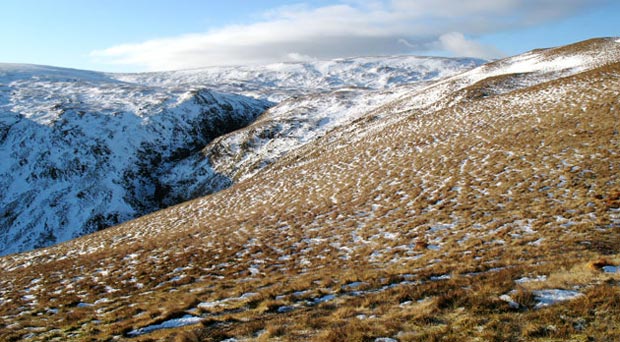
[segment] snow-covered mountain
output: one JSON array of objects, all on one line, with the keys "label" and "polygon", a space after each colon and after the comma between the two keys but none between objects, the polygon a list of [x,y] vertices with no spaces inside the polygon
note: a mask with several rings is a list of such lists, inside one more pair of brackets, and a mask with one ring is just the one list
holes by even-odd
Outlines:
[{"label": "snow-covered mountain", "polygon": [[[174,163],[202,147],[215,137],[247,125],[272,104],[267,101],[236,95],[221,94],[204,89],[183,92],[125,83],[99,73],[25,65],[0,65],[0,244],[0,252],[5,254],[44,246],[95,231],[157,209],[163,195],[158,179]],[[214,176],[212,180],[228,184],[226,178]]]},{"label": "snow-covered mountain", "polygon": [[[31,65],[0,64],[0,188],[0,254],[9,254],[68,240],[186,200],[211,193],[230,186],[233,181],[249,177],[278,158],[335,127],[349,122],[367,110],[393,99],[406,88],[398,88],[401,83],[430,81],[469,69],[482,61],[467,59],[419,58],[408,57],[362,58],[309,63],[278,64],[252,67],[230,67],[147,74],[113,74]],[[231,135],[225,135],[249,124],[268,108],[284,98],[288,98],[262,117],[260,123]]]},{"label": "snow-covered mountain", "polygon": [[198,85],[228,93],[235,93],[280,102],[294,96],[324,93],[345,87],[353,87],[371,89],[388,89],[395,86],[442,78],[482,64],[483,60],[467,58],[442,58],[406,56],[363,57],[299,63],[280,63],[252,66],[213,67],[181,71],[111,75],[117,79],[134,83],[185,89]]}]

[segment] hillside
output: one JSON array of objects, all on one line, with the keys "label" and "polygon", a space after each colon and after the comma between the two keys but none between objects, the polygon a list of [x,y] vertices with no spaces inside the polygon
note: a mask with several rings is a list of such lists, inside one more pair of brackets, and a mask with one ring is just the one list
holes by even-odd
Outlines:
[{"label": "hillside", "polygon": [[[64,241],[120,223],[160,208],[160,200],[165,196],[159,183],[160,173],[165,173],[175,162],[200,149],[216,137],[247,125],[273,103],[267,101],[218,93],[205,89],[174,91],[124,83],[94,72],[25,65],[4,65],[0,66],[0,186],[4,190],[0,194],[0,254],[8,254],[45,246]],[[222,175],[220,182],[228,183]]]},{"label": "hillside", "polygon": [[335,126],[280,157],[249,178],[242,178],[229,188],[57,246],[0,258],[0,340],[242,341],[438,341],[555,341],[620,340],[620,250],[620,101],[620,42],[615,39],[595,39],[559,48],[543,49],[494,62],[436,82],[412,86],[385,103],[357,114],[349,124]]},{"label": "hillside", "polygon": [[[322,130],[346,123],[341,114],[355,105],[330,93],[341,87],[354,85],[366,80],[363,75],[369,73],[378,80],[364,88],[355,90],[357,100],[368,102],[368,107],[386,99],[374,94],[373,86],[387,90],[405,81],[426,81],[472,68],[479,60],[407,57],[365,58],[310,64],[293,64],[250,67],[233,73],[234,68],[215,68],[193,71],[191,77],[184,71],[148,74],[111,74],[33,65],[0,64],[0,178],[0,185],[4,191],[0,195],[0,256],[44,247],[102,229],[180,202],[209,194],[230,186],[237,178],[250,176],[272,161],[314,138],[315,125],[296,127],[296,142],[287,141],[284,148],[267,155],[253,148],[245,148],[243,153],[251,163],[204,156],[200,151],[216,138],[247,126],[268,108],[277,104],[265,99],[308,93],[315,85],[325,92],[332,107],[315,105],[311,115],[289,111],[270,121],[271,125],[320,118]],[[224,139],[217,143],[218,150],[230,151],[236,148],[231,141]],[[288,108],[298,108],[309,100],[288,99]],[[261,88],[263,99],[248,98],[256,87]],[[227,90],[237,90],[241,95],[226,94]],[[289,81],[274,82],[286,74]],[[315,71],[320,65],[325,74]],[[361,75],[353,78],[353,70]],[[363,100],[370,95],[374,100]]]}]

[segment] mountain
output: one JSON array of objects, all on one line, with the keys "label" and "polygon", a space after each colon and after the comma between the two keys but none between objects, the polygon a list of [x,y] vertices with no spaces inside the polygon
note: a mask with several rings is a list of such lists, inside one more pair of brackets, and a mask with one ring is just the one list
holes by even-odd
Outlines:
[{"label": "mountain", "polygon": [[[433,82],[403,87],[394,98],[353,115],[355,119],[325,130],[246,179],[242,176],[228,188],[56,246],[0,258],[0,338],[6,340],[237,341],[416,341],[619,340],[620,294],[620,172],[619,140],[620,44],[617,38],[602,38],[556,48],[541,49],[491,63]],[[213,140],[202,153],[226,139],[252,140],[263,119],[271,121],[289,109],[272,108],[247,127]],[[329,107],[323,97],[316,105]]]},{"label": "mountain", "polygon": [[272,104],[267,101],[218,93],[203,89],[179,92],[124,83],[99,73],[23,65],[1,65],[0,70],[0,159],[0,187],[4,190],[0,195],[0,250],[4,254],[36,248],[71,239],[127,220],[159,208],[160,187],[158,179],[174,162],[199,149],[217,136],[245,126]]},{"label": "mountain", "polygon": [[241,94],[274,102],[281,102],[296,96],[324,93],[343,88],[352,88],[388,89],[395,86],[443,78],[484,63],[483,60],[467,58],[443,58],[408,56],[383,56],[381,57],[362,57],[298,63],[278,63],[265,65],[247,66],[214,67],[190,70],[166,72],[127,74],[116,74],[112,76],[117,79],[134,83],[171,88],[187,89],[198,85],[223,92]]},{"label": "mountain", "polygon": [[[218,191],[231,185],[236,178],[252,176],[220,165],[232,163],[224,160],[213,167],[215,157],[206,158],[200,151],[216,138],[246,126],[275,103],[266,99],[310,93],[314,87],[328,93],[344,85],[355,86],[372,78],[367,87],[354,92],[361,94],[371,93],[373,87],[387,89],[403,82],[427,80],[453,74],[481,63],[475,60],[408,57],[364,58],[301,64],[281,64],[248,68],[210,68],[202,70],[146,74],[109,74],[41,66],[0,64],[0,155],[3,161],[0,167],[0,185],[4,190],[0,197],[0,254],[8,254],[47,246],[99,230],[174,204]],[[312,116],[331,123],[323,128],[345,122],[338,116],[354,104],[329,95],[336,108],[316,108]],[[308,113],[280,114],[274,124],[312,119]],[[258,165],[234,167],[254,170],[252,174],[265,165],[265,157],[257,158],[255,149],[246,149],[244,158],[260,160]],[[295,139],[312,140],[314,127],[297,127]],[[220,140],[214,150],[226,151],[228,158],[235,147],[229,139]],[[267,157],[272,161],[301,143],[287,143],[286,147]],[[287,108],[298,107],[309,101],[290,99]],[[258,99],[247,96],[256,94],[258,88],[264,96]],[[234,90],[243,95],[226,94]]]}]

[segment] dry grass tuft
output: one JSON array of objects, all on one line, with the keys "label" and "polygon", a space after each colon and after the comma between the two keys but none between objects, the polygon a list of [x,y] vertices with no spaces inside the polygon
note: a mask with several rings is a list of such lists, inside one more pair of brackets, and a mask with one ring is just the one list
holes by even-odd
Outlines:
[{"label": "dry grass tuft", "polygon": [[594,271],[601,271],[603,267],[607,266],[611,266],[614,264],[612,264],[605,258],[599,258],[599,259],[592,261],[588,263],[588,268]]}]

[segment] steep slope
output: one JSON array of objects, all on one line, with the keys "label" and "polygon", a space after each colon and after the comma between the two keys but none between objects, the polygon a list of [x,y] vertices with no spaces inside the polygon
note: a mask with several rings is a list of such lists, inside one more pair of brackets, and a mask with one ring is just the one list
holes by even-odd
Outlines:
[{"label": "steep slope", "polygon": [[[266,101],[202,90],[180,92],[122,83],[99,73],[44,67],[20,65],[0,65],[0,180],[0,254],[6,254],[44,246],[63,241],[113,225],[158,209],[160,201],[165,195],[157,179],[176,161],[199,149],[217,136],[245,126],[272,104]],[[231,182],[223,176],[213,175],[213,182],[222,182],[221,188]]]},{"label": "steep slope", "polygon": [[[406,341],[451,340],[615,340],[619,338],[620,273],[616,272],[620,257],[620,126],[620,45],[613,39],[599,39],[561,48],[538,51],[490,64],[414,91],[363,115],[350,126],[341,126],[279,159],[261,172],[218,193],[186,203],[51,248],[0,258],[0,298],[1,338],[8,340],[205,340],[304,340],[327,341],[391,339]],[[569,64],[559,63],[569,58],[580,61]],[[528,68],[516,67],[526,59]]]},{"label": "steep slope", "polygon": [[[0,66],[0,152],[5,158],[0,168],[1,184],[6,190],[0,198],[0,255],[51,245],[140,216],[157,209],[218,191],[231,185],[234,180],[250,177],[264,166],[317,136],[317,132],[347,122],[342,113],[363,113],[358,103],[367,103],[365,108],[388,101],[384,94],[373,92],[372,87],[391,88],[402,82],[426,80],[453,74],[472,67],[480,61],[466,59],[394,57],[390,58],[362,58],[301,64],[286,64],[249,67],[211,68],[203,70],[131,75],[109,74],[41,66],[5,64]],[[320,105],[323,97],[312,96],[298,100],[292,99],[277,110],[280,114],[270,120],[270,127],[288,122],[297,125],[294,136],[285,130],[272,143],[284,147],[266,154],[263,145],[243,143],[243,160],[231,162],[229,156],[239,138],[224,139],[206,149],[226,151],[227,158],[218,161],[207,152],[197,153],[216,137],[243,127],[274,103],[218,93],[210,90],[233,91],[256,96],[259,89],[262,98],[279,98],[312,92],[328,91],[349,84],[357,85],[368,81],[367,88],[354,90],[355,99],[348,99],[336,94],[327,94],[329,106]],[[313,111],[296,109],[309,104]],[[319,121],[319,127],[302,122]],[[246,136],[246,130],[234,136]]]},{"label": "steep slope", "polygon": [[164,73],[117,75],[119,79],[145,84],[172,87],[205,84],[216,89],[281,101],[248,127],[217,138],[200,152],[180,162],[161,179],[161,183],[171,192],[165,203],[172,204],[195,198],[211,192],[214,174],[204,170],[214,170],[234,181],[250,178],[267,166],[300,147],[319,138],[331,130],[348,125],[369,111],[401,97],[430,82],[457,74],[481,64],[482,60],[405,56],[393,57],[367,57],[305,63],[290,63],[248,67],[222,67]]},{"label": "steep slope", "polygon": [[[390,112],[398,112],[424,107],[459,89],[469,86],[485,78],[491,78],[492,86],[480,86],[467,97],[486,97],[494,93],[526,87],[551,79],[576,73],[582,68],[596,65],[597,59],[606,60],[603,55],[591,54],[572,55],[568,54],[554,54],[548,51],[535,51],[517,57],[490,64],[467,73],[452,77],[444,77],[444,81],[437,84],[422,82],[397,86],[379,82],[371,83],[374,88],[391,87],[382,91],[364,88],[348,87],[329,92],[296,97],[282,102],[268,111],[249,127],[218,138],[197,154],[176,165],[161,182],[171,189],[184,189],[180,191],[171,191],[170,204],[193,198],[205,193],[212,182],[211,173],[205,173],[200,170],[211,168],[235,181],[248,178],[285,155],[339,127],[355,127],[348,131],[360,137],[361,133],[356,126],[348,125],[369,112],[390,103]],[[338,85],[348,82],[357,85],[365,81],[367,72],[357,78],[348,73],[352,70],[366,70],[348,61],[346,71],[341,78],[348,81],[338,81]],[[446,65],[447,60],[408,58],[417,60],[413,65],[423,65],[426,71],[440,61]],[[445,68],[441,75],[448,76],[457,68],[457,64]],[[385,115],[386,110],[377,110],[372,119]],[[331,62],[331,72],[344,66]],[[286,87],[286,82],[280,82],[277,86]],[[301,65],[293,65],[289,69],[293,70]],[[311,84],[323,84],[320,79]],[[313,70],[326,67],[312,66]],[[450,105],[443,100],[442,106]],[[389,79],[395,79],[396,75],[391,75]],[[382,69],[376,65],[373,70]],[[393,66],[392,70],[401,70]],[[443,69],[437,69],[432,75]],[[398,120],[398,115],[392,118]]]},{"label": "steep slope", "polygon": [[217,174],[221,174],[236,182],[251,178],[266,167],[299,148],[320,138],[330,131],[340,127],[346,127],[369,111],[399,98],[418,85],[407,85],[383,91],[377,91],[355,88],[346,88],[319,95],[308,95],[284,101],[268,110],[257,120],[246,128],[219,137],[205,147],[202,151],[179,162],[161,179],[161,183],[171,190],[170,204],[204,195],[212,182],[213,173],[205,173],[201,170],[215,170]]}]

